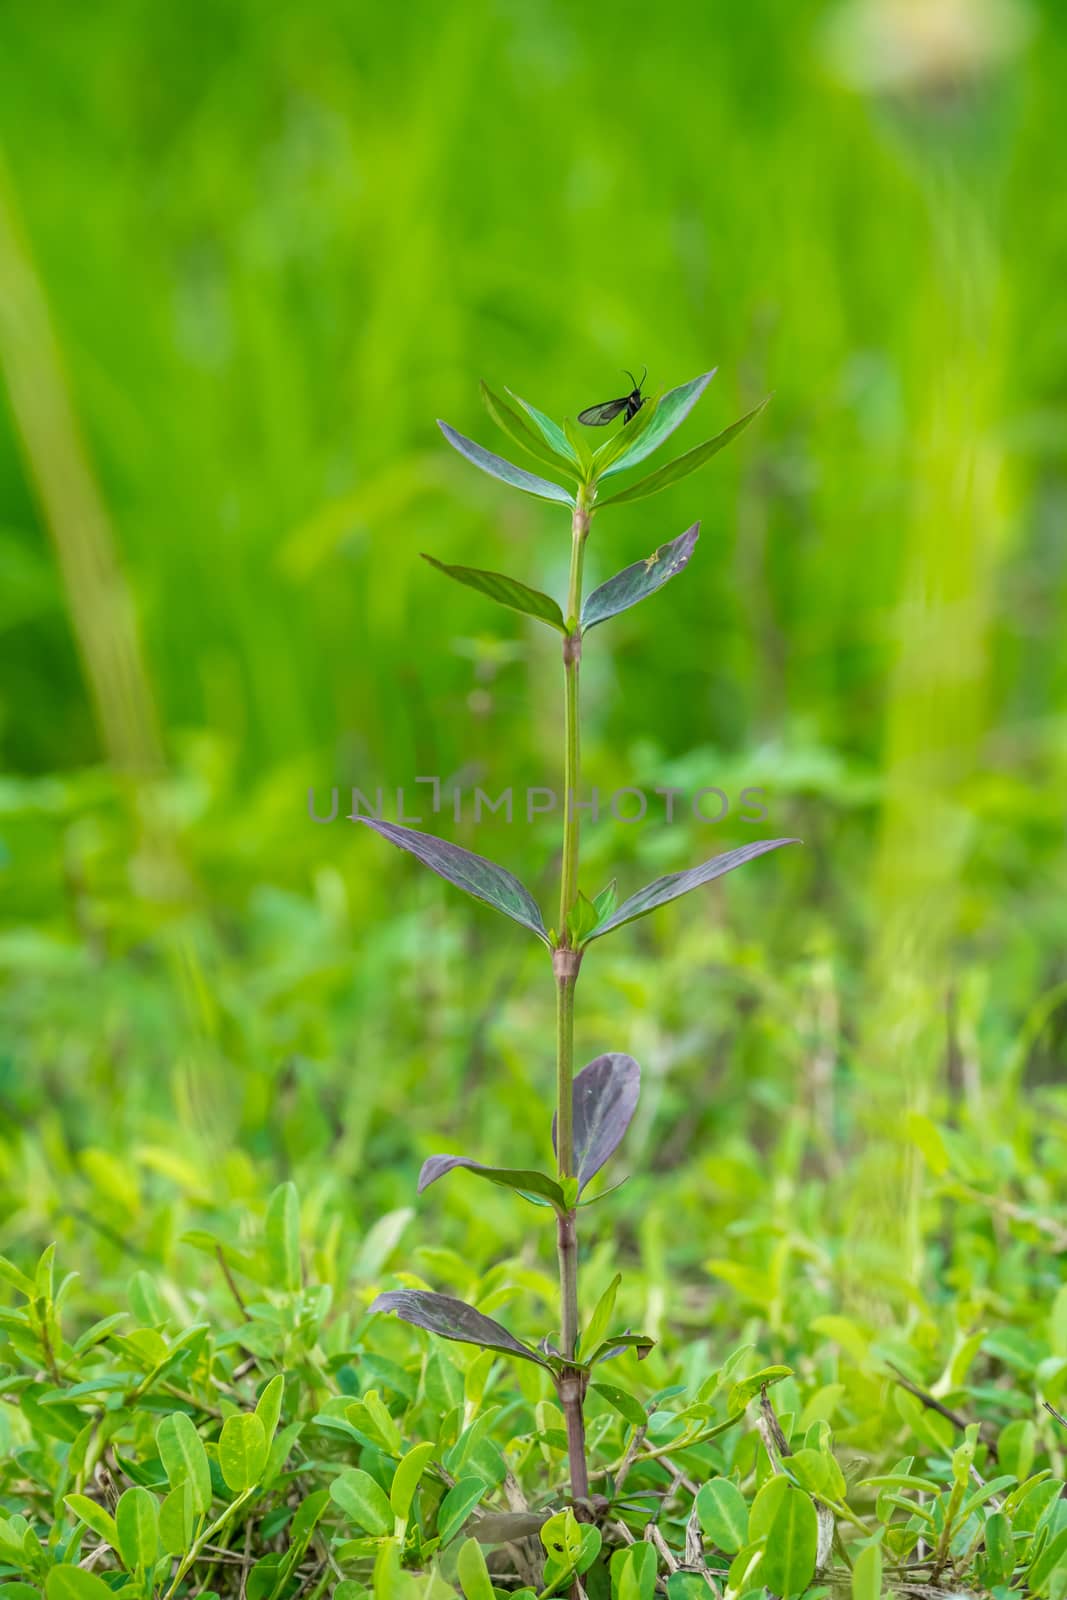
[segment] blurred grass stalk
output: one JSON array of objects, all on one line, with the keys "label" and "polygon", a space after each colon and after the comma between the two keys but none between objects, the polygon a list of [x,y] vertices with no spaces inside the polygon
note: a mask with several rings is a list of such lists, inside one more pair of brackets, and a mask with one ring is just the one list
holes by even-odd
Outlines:
[{"label": "blurred grass stalk", "polygon": [[969,142],[992,112],[997,70],[1020,49],[1028,31],[1023,8],[996,0],[866,0],[839,10],[830,37],[839,70],[890,115],[885,128],[926,194],[931,236],[928,281],[910,287],[914,307],[913,427],[908,458],[916,467],[892,673],[887,695],[884,763],[887,796],[873,870],[876,940],[872,953],[866,1027],[857,1052],[870,1140],[855,1177],[858,1291],[869,1300],[874,1275],[880,1291],[895,1280],[904,1293],[922,1281],[924,1262],[921,1210],[925,1174],[908,1123],[952,1087],[946,1067],[952,1056],[953,942],[960,934],[960,887],[971,842],[964,789],[979,768],[987,719],[998,574],[1011,521],[1012,491],[1000,435],[1004,412],[1004,283],[989,214],[998,151],[996,138]]},{"label": "blurred grass stalk", "polygon": [[72,626],[103,749],[131,807],[140,846],[134,885],[160,899],[182,898],[186,887],[173,836],[160,801],[159,785],[165,770],[163,743],[153,690],[142,649],[132,593],[121,563],[111,523],[79,425],[47,299],[19,213],[16,194],[4,156],[0,150],[0,364],[25,462],[53,543]]}]

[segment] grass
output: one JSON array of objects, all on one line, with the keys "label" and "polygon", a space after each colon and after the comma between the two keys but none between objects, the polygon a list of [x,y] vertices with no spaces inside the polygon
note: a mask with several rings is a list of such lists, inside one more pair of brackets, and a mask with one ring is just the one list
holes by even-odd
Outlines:
[{"label": "grass", "polygon": [[[128,1305],[132,1276],[148,1272],[175,1318],[202,1312],[223,1337],[235,1308],[215,1257],[184,1241],[196,1229],[251,1239],[279,1181],[300,1185],[306,1281],[331,1284],[336,1314],[354,1317],[397,1263],[419,1160],[441,1146],[543,1160],[549,995],[479,910],[464,911],[349,826],[308,821],[307,788],[400,786],[427,772],[490,788],[554,782],[559,767],[542,643],[519,620],[490,637],[478,602],[429,573],[418,550],[565,588],[567,541],[546,557],[549,511],[476,494],[436,436],[435,415],[488,442],[471,380],[509,378],[552,414],[575,413],[647,361],[653,383],[720,366],[702,406],[711,431],[774,389],[761,421],[700,480],[701,547],[671,609],[619,624],[617,659],[588,669],[585,768],[600,788],[764,784],[770,831],[803,836],[805,852],[643,925],[589,971],[576,1049],[586,1060],[610,1042],[641,1060],[646,1084],[614,1241],[590,1220],[590,1294],[620,1248],[642,1287],[625,1311],[663,1343],[635,1391],[700,1382],[742,1341],[799,1372],[779,1409],[799,1416],[836,1384],[835,1444],[865,1467],[941,1450],[901,1415],[887,1358],[929,1390],[963,1334],[989,1330],[972,1373],[941,1396],[992,1439],[1013,1420],[1036,1422],[1036,1461],[1060,1471],[1062,1446],[1038,1398],[1062,1401],[1063,1093],[1063,427],[1067,223],[1056,199],[1067,28],[1054,5],[1032,5],[1035,37],[1015,60],[958,95],[895,107],[841,83],[828,56],[822,3],[575,10],[414,6],[389,17],[325,0],[299,13],[227,0],[168,13],[141,0],[115,0],[56,20],[8,6],[0,19],[1,194],[19,245],[0,227],[0,365],[9,399],[0,430],[0,1250],[28,1271],[49,1243],[80,1277],[75,1327]],[[457,1185],[420,1223],[420,1271],[435,1287],[469,1291],[470,1261],[492,1260],[521,1291],[508,1313],[534,1333],[549,1242],[517,1231],[508,1202]],[[728,823],[586,827],[590,888],[619,860],[628,887],[748,837]],[[614,516],[612,549],[588,551],[590,587],[693,520],[687,484]],[[440,831],[519,870],[539,892],[551,881],[556,823],[448,827]],[[22,1507],[27,1439],[17,1406],[0,1404],[0,1515]],[[122,586],[104,603],[79,580],[106,537]],[[143,775],[154,734],[127,745],[131,692],[139,728],[159,726],[163,775]],[[551,1439],[524,1464],[531,1486],[560,1481]],[[380,1359],[415,1359],[392,1331],[367,1336]],[[110,619],[128,592],[138,621],[128,649]],[[310,1420],[313,1395],[287,1379],[287,1416]],[[20,314],[15,289],[46,307],[52,335]],[[249,1406],[256,1383],[240,1379],[225,1398]]]}]

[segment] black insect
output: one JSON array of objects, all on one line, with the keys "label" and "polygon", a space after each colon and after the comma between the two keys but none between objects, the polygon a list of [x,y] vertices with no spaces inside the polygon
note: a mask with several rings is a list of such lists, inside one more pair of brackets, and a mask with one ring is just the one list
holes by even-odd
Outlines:
[{"label": "black insect", "polygon": [[647,375],[647,366],[639,383],[634,377],[632,373],[624,369],[634,386],[628,395],[592,406],[579,413],[577,421],[588,426],[603,426],[608,424],[624,411],[626,424],[633,419],[644,403],[641,389]]}]

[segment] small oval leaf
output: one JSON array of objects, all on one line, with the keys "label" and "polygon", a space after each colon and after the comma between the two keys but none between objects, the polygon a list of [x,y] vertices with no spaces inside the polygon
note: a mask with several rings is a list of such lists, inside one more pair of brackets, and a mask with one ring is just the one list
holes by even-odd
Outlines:
[{"label": "small oval leaf", "polygon": [[154,1565],[158,1556],[159,1538],[159,1511],[156,1499],[146,1488],[137,1486],[127,1489],[120,1498],[116,1507],[115,1520],[122,1561],[129,1571],[143,1571]]},{"label": "small oval leaf", "polygon": [[350,1467],[330,1483],[330,1497],[355,1524],[368,1533],[380,1537],[390,1534],[394,1526],[393,1512],[386,1494],[378,1483],[364,1470]]},{"label": "small oval leaf", "polygon": [[255,1413],[238,1413],[227,1418],[221,1431],[218,1447],[219,1466],[225,1483],[236,1494],[253,1487],[258,1483],[267,1461],[267,1442],[262,1420]]},{"label": "small oval leaf", "polygon": [[740,1490],[730,1479],[716,1477],[701,1487],[696,1499],[696,1510],[702,1531],[721,1551],[732,1556],[740,1551],[748,1535],[748,1506]]}]

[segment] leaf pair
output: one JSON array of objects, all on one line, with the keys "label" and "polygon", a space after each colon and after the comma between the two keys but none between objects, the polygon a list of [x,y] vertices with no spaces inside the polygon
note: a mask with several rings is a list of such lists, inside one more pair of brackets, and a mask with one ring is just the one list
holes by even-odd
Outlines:
[{"label": "leaf pair", "polygon": [[[535,407],[512,393],[519,411],[482,383],[483,398],[491,416],[508,436],[535,460],[580,483],[594,483],[640,464],[659,448],[684,422],[714,376],[715,368],[666,393],[660,400],[648,399],[635,417],[593,454],[580,432],[568,423],[563,429]],[[486,474],[535,497],[573,506],[576,495],[561,485],[518,466],[488,450],[439,419],[438,424],[447,440],[458,453]],[[724,448],[762,410],[764,402],[722,432],[624,490],[600,499],[601,506],[644,498],[678,482]]]},{"label": "leaf pair", "polygon": [[[591,593],[582,606],[580,627],[583,632],[635,605],[656,592],[687,565],[699,536],[699,523],[695,523],[684,533],[619,573]],[[486,596],[502,606],[535,618],[563,634],[569,633],[568,623],[559,605],[552,597],[505,574],[443,562],[424,552],[422,558],[447,577]]]},{"label": "leaf pair", "polygon": [[[618,1148],[636,1109],[640,1087],[640,1066],[631,1056],[613,1052],[599,1056],[578,1073],[573,1082],[573,1138],[575,1177],[579,1196]],[[494,1184],[552,1205],[559,1213],[567,1209],[567,1198],[560,1182],[546,1174],[533,1170],[501,1168],[480,1163],[466,1157],[440,1154],[429,1157],[422,1166],[418,1182],[420,1194],[446,1174],[457,1169],[468,1170]],[[556,1141],[556,1123],[553,1119],[553,1147]]]},{"label": "leaf pair", "polygon": [[[433,872],[527,928],[548,946],[552,946],[539,908],[524,885],[506,869],[472,852],[428,834],[382,820],[353,814],[349,820],[363,823],[398,847],[415,856]],[[661,877],[627,899],[588,935],[590,941],[646,914],[764,854],[799,840],[787,838],[756,841],[719,855],[694,868]]]}]

